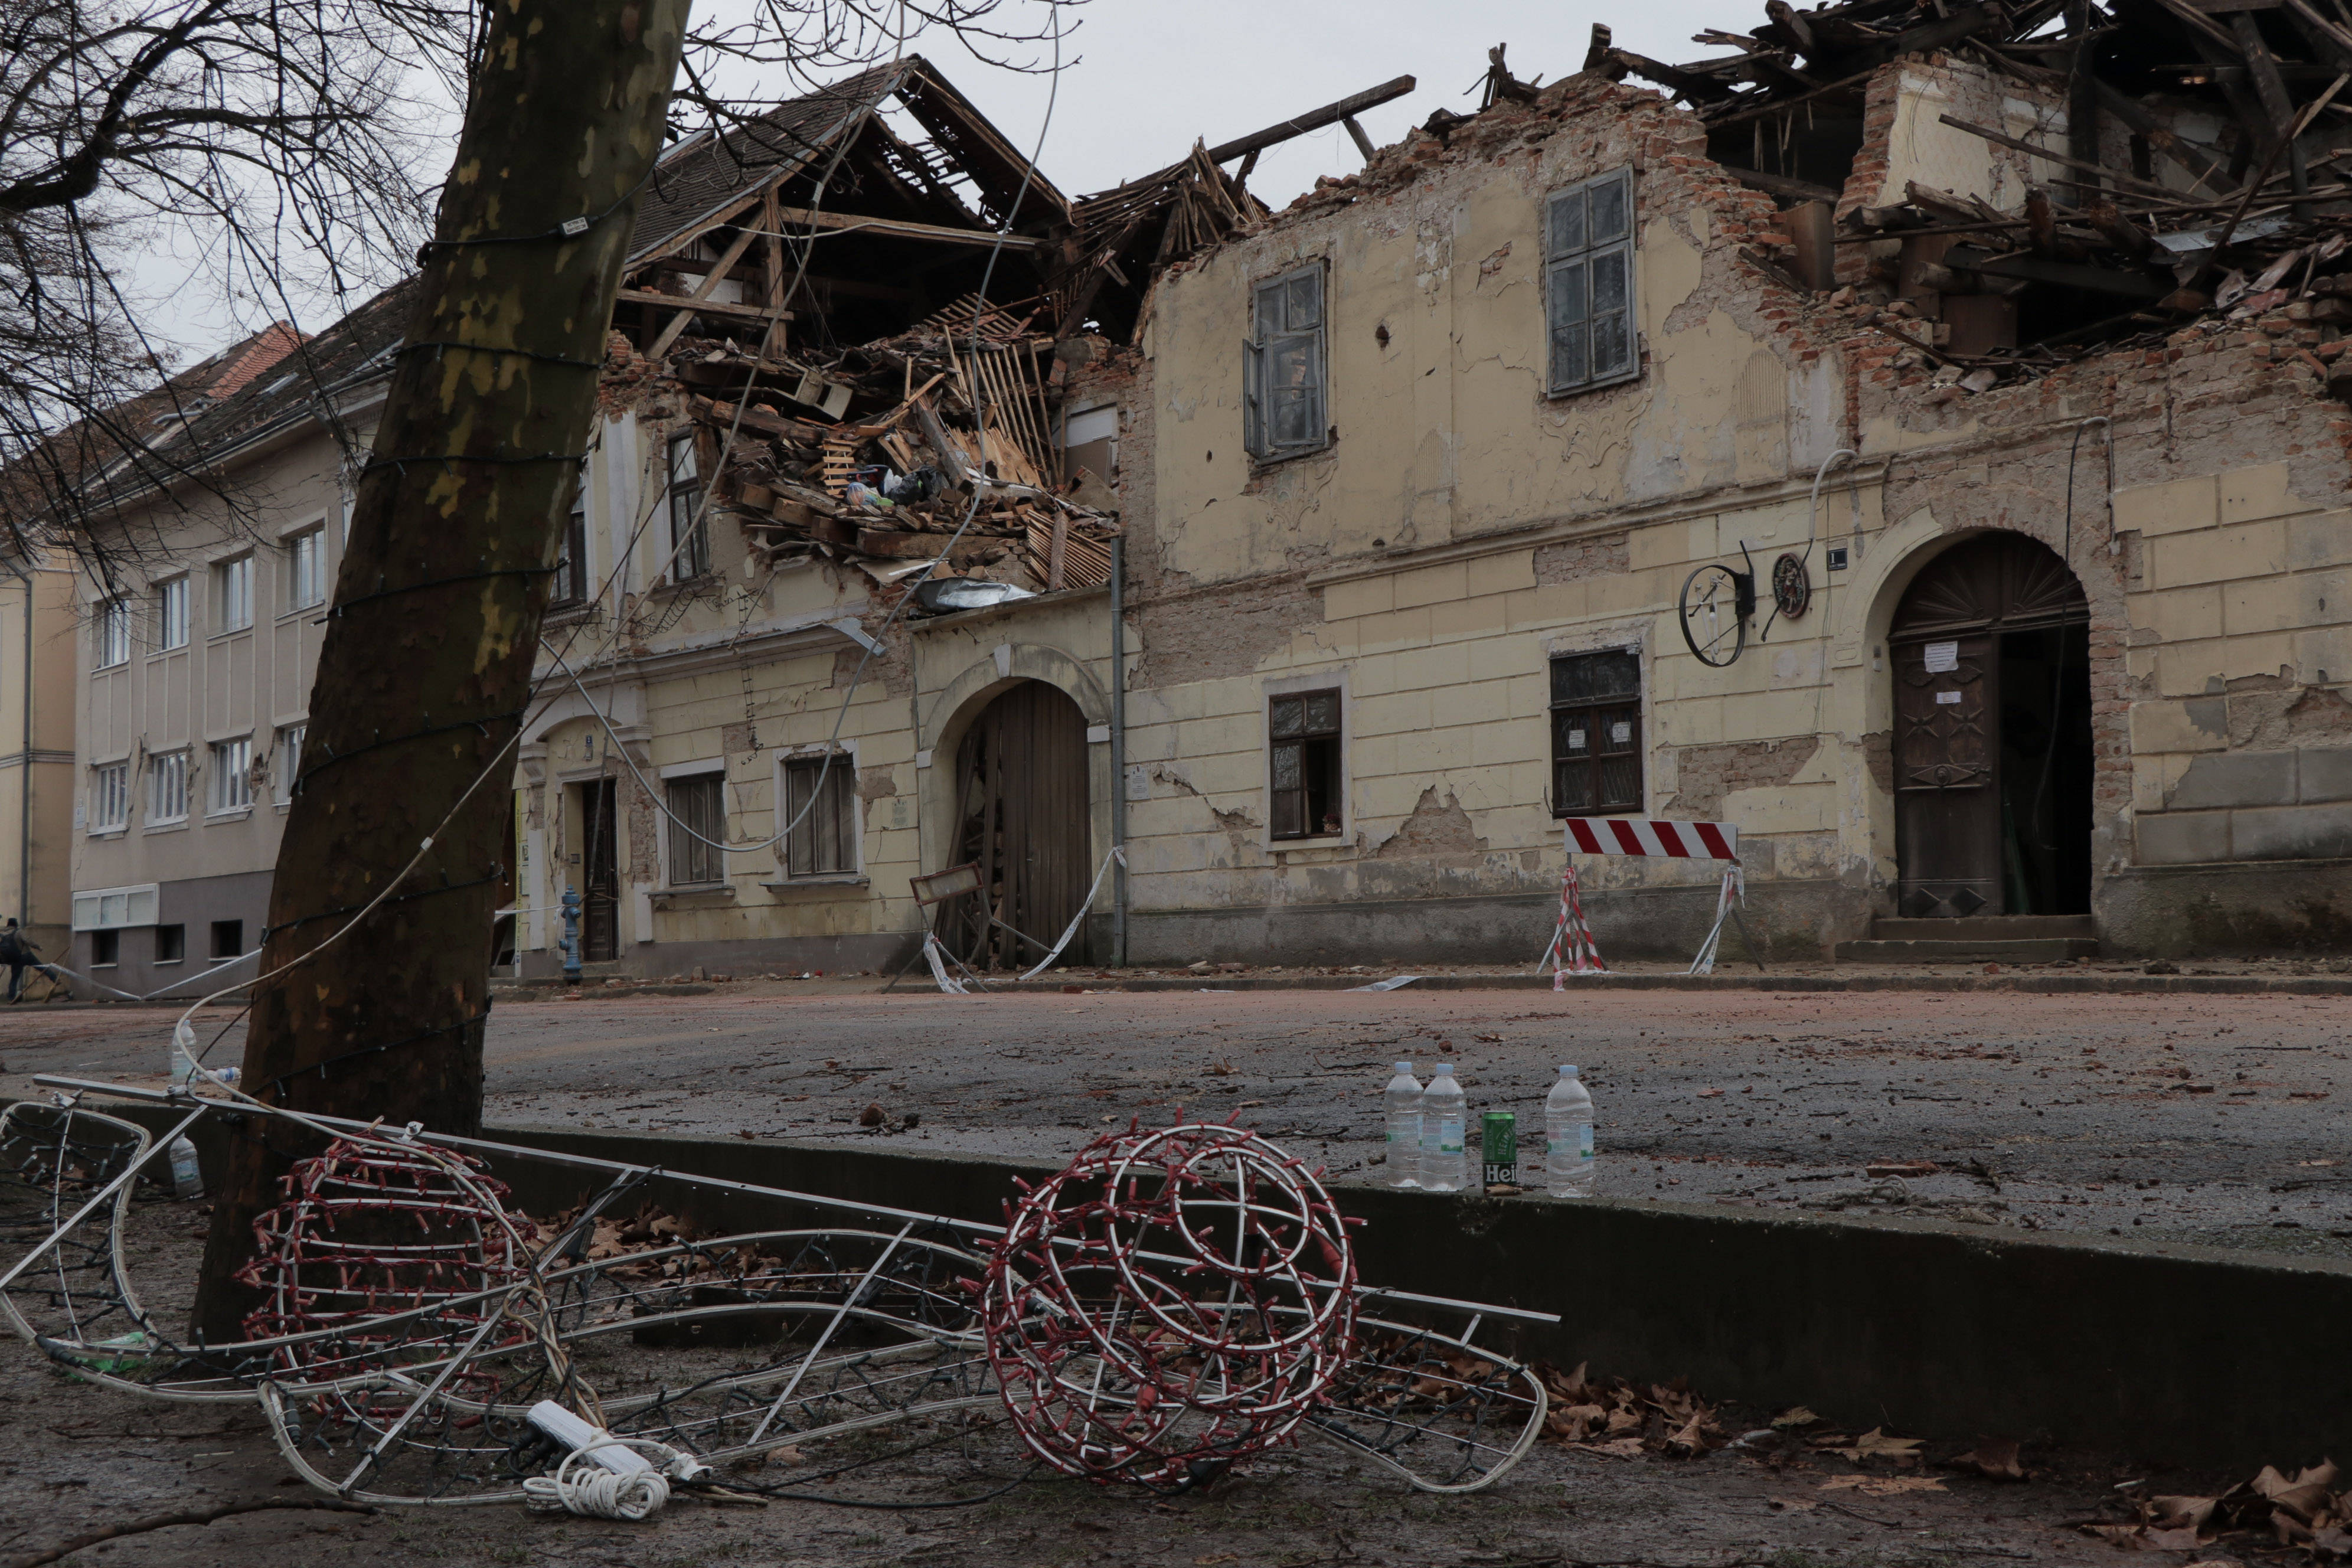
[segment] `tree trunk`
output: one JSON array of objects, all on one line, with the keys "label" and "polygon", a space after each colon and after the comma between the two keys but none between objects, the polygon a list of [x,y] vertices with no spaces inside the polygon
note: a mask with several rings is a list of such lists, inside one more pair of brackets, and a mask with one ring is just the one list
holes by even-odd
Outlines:
[{"label": "tree trunk", "polygon": [[[242,1077],[248,1091],[277,1105],[462,1133],[479,1129],[492,917],[505,864],[513,738],[526,706],[552,564],[593,415],[605,333],[644,181],[661,146],[689,0],[493,0],[452,172],[355,510],[317,672],[301,766],[273,879],[262,973],[316,954],[256,988]],[[230,1278],[252,1253],[254,1215],[278,1199],[278,1177],[313,1143],[281,1124],[247,1124],[234,1151],[210,1231],[194,1325],[209,1340],[238,1339],[248,1294]],[[337,939],[353,913],[388,888],[429,836],[431,850],[370,917]]]}]

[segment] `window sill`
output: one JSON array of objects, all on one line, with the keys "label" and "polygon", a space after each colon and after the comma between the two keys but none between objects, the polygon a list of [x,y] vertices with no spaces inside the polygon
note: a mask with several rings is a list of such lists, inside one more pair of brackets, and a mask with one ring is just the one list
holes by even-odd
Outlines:
[{"label": "window sill", "polygon": [[1329,453],[1336,447],[1337,438],[1335,435],[1319,444],[1267,455],[1249,454],[1250,473],[1253,477],[1276,469],[1300,459],[1322,456]]},{"label": "window sill", "polygon": [[187,653],[190,645],[185,642],[155,649],[144,656],[145,662],[152,664],[173,655]]},{"label": "window sill", "polygon": [[831,889],[870,886],[870,879],[864,874],[845,872],[821,874],[761,882],[761,887],[772,893],[784,892],[806,889]]},{"label": "window sill", "polygon": [[703,884],[658,889],[651,893],[652,906],[657,911],[679,909],[722,907],[737,902],[736,891],[731,886],[723,884]]},{"label": "window sill", "polygon": [[1353,842],[1352,835],[1343,833],[1333,835],[1319,835],[1309,837],[1284,838],[1270,838],[1267,842],[1268,850],[1277,853],[1297,850],[1350,847]]},{"label": "window sill", "polygon": [[160,958],[151,961],[153,967],[173,967],[181,965],[185,961],[182,959],[164,959]]},{"label": "window sill", "polygon": [[597,605],[589,601],[575,601],[557,605],[551,605],[543,613],[542,625],[546,626],[568,626],[591,619]]},{"label": "window sill", "polygon": [[247,819],[252,815],[252,807],[248,805],[230,808],[218,811],[208,812],[205,820],[208,824]]},{"label": "window sill", "polygon": [[147,824],[142,830],[143,834],[150,835],[187,830],[190,826],[189,818],[182,817]]},{"label": "window sill", "polygon": [[242,626],[221,628],[207,635],[207,643],[216,643],[237,636],[249,635],[255,629],[250,622]]},{"label": "window sill", "polygon": [[327,607],[324,601],[290,606],[275,616],[275,624],[281,626],[322,613]]},{"label": "window sill", "polygon": [[1556,401],[1635,384],[1643,379],[1641,368],[1637,367],[1632,371],[1603,380],[1594,380],[1565,387],[1549,389],[1542,395],[1547,401]]},{"label": "window sill", "polygon": [[127,835],[128,827],[126,823],[110,826],[87,829],[85,835],[86,838],[93,840],[110,840],[121,838]]},{"label": "window sill", "polygon": [[647,598],[656,599],[706,595],[719,591],[721,584],[719,574],[714,570],[689,578],[667,580],[656,584],[647,591]]}]

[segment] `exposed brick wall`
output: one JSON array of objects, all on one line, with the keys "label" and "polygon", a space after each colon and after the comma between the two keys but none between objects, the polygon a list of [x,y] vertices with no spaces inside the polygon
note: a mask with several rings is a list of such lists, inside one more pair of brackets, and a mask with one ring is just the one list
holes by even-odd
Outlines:
[{"label": "exposed brick wall", "polygon": [[1718,818],[1726,796],[1743,789],[1785,786],[1818,753],[1820,738],[1811,735],[1780,741],[1722,743],[1679,747],[1675,759],[1676,793],[1665,805],[1665,815],[1707,820]]},{"label": "exposed brick wall", "polygon": [[1539,546],[1534,551],[1533,572],[1538,584],[1560,584],[1596,576],[1622,574],[1630,570],[1629,533],[1619,532]]}]

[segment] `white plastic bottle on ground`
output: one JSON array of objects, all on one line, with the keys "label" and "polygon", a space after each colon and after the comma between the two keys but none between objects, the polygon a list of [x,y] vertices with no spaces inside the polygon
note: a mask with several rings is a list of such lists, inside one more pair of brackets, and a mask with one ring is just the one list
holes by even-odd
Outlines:
[{"label": "white plastic bottle on ground", "polygon": [[1594,1155],[1591,1099],[1574,1065],[1559,1066],[1559,1076],[1546,1100],[1547,1184],[1551,1196],[1578,1197],[1591,1194],[1594,1173]]},{"label": "white plastic bottle on ground", "polygon": [[1400,1187],[1418,1186],[1422,1130],[1421,1100],[1424,1087],[1413,1075],[1411,1061],[1394,1062],[1394,1075],[1384,1091],[1385,1121],[1385,1155],[1389,1184]]},{"label": "white plastic bottle on ground", "polygon": [[1422,1130],[1420,1186],[1430,1191],[1459,1191],[1465,1183],[1465,1099],[1451,1063],[1437,1064],[1421,1099]]},{"label": "white plastic bottle on ground", "polygon": [[204,1188],[197,1152],[192,1141],[184,1135],[173,1139],[168,1147],[167,1155],[174,1196],[182,1201],[203,1196]]}]

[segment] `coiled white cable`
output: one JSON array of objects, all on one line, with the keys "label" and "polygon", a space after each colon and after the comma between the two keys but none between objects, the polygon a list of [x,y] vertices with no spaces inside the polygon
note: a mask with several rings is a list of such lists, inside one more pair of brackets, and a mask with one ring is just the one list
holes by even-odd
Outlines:
[{"label": "coiled white cable", "polygon": [[[527,1478],[521,1484],[533,1505],[561,1508],[575,1515],[633,1521],[641,1521],[661,1510],[669,1498],[671,1478],[686,1479],[702,1468],[692,1458],[654,1440],[604,1435],[597,1437],[569,1453],[552,1476]],[[653,1456],[658,1468],[622,1472],[604,1468],[592,1456],[608,1447],[641,1451]]]}]

